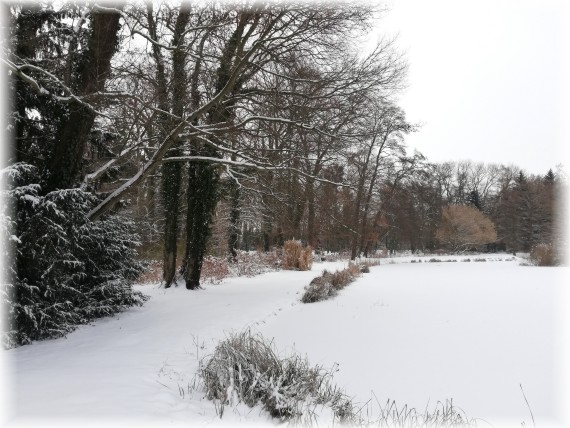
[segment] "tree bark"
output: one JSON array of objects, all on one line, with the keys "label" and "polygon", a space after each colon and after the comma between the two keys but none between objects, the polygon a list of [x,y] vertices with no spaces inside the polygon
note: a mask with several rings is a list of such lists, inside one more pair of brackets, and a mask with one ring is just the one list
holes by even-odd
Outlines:
[{"label": "tree bark", "polygon": [[[178,162],[162,164],[162,190],[165,220],[164,227],[163,272],[163,279],[165,288],[169,288],[174,281],[176,273],[179,207],[182,170],[182,164]],[[190,8],[183,4],[178,15],[173,36],[172,44],[175,48],[172,53],[172,113],[179,117],[182,117],[187,97],[186,85],[187,79],[185,68],[186,53],[182,50],[183,35],[190,19]],[[182,154],[179,147],[181,142],[177,142],[173,148],[166,155],[174,157]],[[164,68],[157,68],[159,77],[164,73]],[[166,96],[166,87],[161,89]],[[161,58],[161,54],[155,55],[157,59]],[[159,60],[156,65],[160,65]]]},{"label": "tree bark", "polygon": [[[94,111],[74,100],[67,108],[67,112],[56,133],[55,145],[49,164],[50,173],[44,188],[45,192],[73,187],[79,181],[83,168],[83,157],[96,115]],[[119,38],[120,22],[120,13],[95,11],[92,15],[92,26],[87,49],[83,55],[79,71],[80,75],[77,87],[77,95],[87,95],[104,90],[104,85],[110,74],[111,60],[117,48]],[[122,8],[124,4],[119,4],[117,8]]]}]

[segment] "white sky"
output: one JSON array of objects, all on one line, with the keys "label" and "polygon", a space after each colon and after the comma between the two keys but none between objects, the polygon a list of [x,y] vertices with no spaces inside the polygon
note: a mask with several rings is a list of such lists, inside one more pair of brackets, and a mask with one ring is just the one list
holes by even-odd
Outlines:
[{"label": "white sky", "polygon": [[570,3],[565,0],[518,1],[496,0],[461,1],[443,0],[387,0],[390,10],[380,22],[379,33],[399,34],[397,45],[405,52],[409,64],[408,87],[401,97],[400,103],[412,123],[423,123],[421,131],[407,137],[408,147],[418,149],[431,161],[461,160],[466,159],[517,165],[531,173],[543,174],[563,162],[567,172],[569,167],[568,156],[570,105],[569,99]]}]

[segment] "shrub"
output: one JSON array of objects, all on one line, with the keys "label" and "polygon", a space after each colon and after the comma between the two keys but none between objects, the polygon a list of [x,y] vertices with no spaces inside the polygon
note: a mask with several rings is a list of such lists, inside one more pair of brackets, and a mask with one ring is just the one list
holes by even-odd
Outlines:
[{"label": "shrub", "polygon": [[532,263],[537,266],[554,266],[558,265],[557,259],[554,248],[552,244],[543,244],[545,243],[536,245],[532,248],[529,256]]},{"label": "shrub", "polygon": [[3,193],[8,205],[15,207],[16,219],[13,232],[13,257],[10,261],[10,281],[1,290],[9,318],[2,339],[5,347],[11,347],[50,337],[61,337],[73,330],[79,325],[98,317],[110,315],[134,305],[142,305],[147,297],[132,290],[131,284],[141,273],[143,266],[136,258],[135,248],[138,243],[132,222],[120,216],[106,216],[94,222],[87,220],[87,213],[97,202],[95,196],[77,189],[57,190],[42,196],[36,169],[28,165],[16,164],[2,171],[10,177],[7,191]]},{"label": "shrub", "polygon": [[305,287],[305,291],[300,300],[304,303],[311,303],[328,299],[336,295],[338,291],[345,287],[361,274],[361,267],[355,264],[350,263],[346,269],[332,273],[325,270],[321,276],[313,279],[307,287]]},{"label": "shrub", "polygon": [[218,409],[221,417],[225,406],[242,402],[251,407],[259,404],[274,418],[295,423],[310,424],[313,420],[313,410],[317,405],[328,406],[332,411],[337,422],[355,422],[355,414],[350,399],[331,383],[332,373],[319,367],[311,367],[306,359],[294,354],[288,358],[279,358],[272,343],[258,334],[254,335],[248,330],[238,334],[233,334],[218,344],[212,356],[200,365],[200,372],[208,398],[219,403]]},{"label": "shrub", "polygon": [[337,294],[337,290],[333,286],[331,281],[332,275],[326,271],[324,271],[322,276],[314,278],[306,288],[301,300],[304,303],[310,303],[325,300]]},{"label": "shrub", "polygon": [[303,247],[302,243],[297,240],[289,240],[284,243],[283,251],[282,268],[288,270],[300,270],[305,271],[311,269],[313,260],[312,253],[312,247],[310,246]]},{"label": "shrub", "polygon": [[486,215],[474,207],[466,205],[446,205],[442,210],[441,223],[435,234],[436,239],[455,252],[461,251],[473,246],[485,244],[497,241],[497,236],[495,227],[491,219]]}]

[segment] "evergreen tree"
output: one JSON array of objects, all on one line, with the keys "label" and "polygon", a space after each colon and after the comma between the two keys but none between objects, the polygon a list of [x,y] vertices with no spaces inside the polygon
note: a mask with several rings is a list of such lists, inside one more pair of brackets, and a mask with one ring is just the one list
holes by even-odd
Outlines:
[{"label": "evergreen tree", "polygon": [[478,190],[474,190],[470,191],[466,199],[466,202],[481,211],[481,206],[479,194]]},{"label": "evergreen tree", "polygon": [[53,191],[43,195],[39,180],[38,169],[30,165],[18,163],[1,171],[8,188],[2,195],[8,206],[15,207],[16,224],[11,234],[13,249],[10,269],[12,281],[2,290],[6,303],[9,320],[3,333],[3,345],[9,347],[29,343],[33,340],[62,336],[71,331],[78,325],[99,317],[113,314],[133,305],[140,305],[147,299],[139,292],[132,291],[131,282],[142,272],[142,264],[135,259],[137,242],[132,222],[118,216],[109,216],[96,222],[87,221],[87,213],[98,201],[93,195],[78,189],[68,189]]}]

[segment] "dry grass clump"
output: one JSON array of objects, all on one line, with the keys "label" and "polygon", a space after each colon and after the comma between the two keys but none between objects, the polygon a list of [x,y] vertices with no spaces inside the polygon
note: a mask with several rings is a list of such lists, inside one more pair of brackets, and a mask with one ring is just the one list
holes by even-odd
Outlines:
[{"label": "dry grass clump", "polygon": [[545,243],[534,246],[531,250],[530,255],[530,260],[533,265],[540,266],[555,266],[559,264],[556,255],[554,248],[552,244],[543,244]]},{"label": "dry grass clump", "polygon": [[296,240],[289,240],[284,242],[282,261],[282,267],[286,270],[298,270],[305,271],[311,269],[313,260],[312,254],[313,250],[311,246],[304,247],[300,241]]},{"label": "dry grass clump", "polygon": [[307,359],[294,354],[286,358],[279,357],[272,342],[247,330],[240,333],[234,333],[217,345],[212,356],[206,358],[200,362],[200,378],[208,399],[213,400],[218,415],[222,419],[226,405],[233,406],[241,402],[251,407],[259,405],[273,417],[282,422],[288,422],[290,426],[322,426],[323,421],[318,418],[324,408],[329,410],[333,418],[331,426],[338,425],[361,427],[434,427],[477,427],[477,421],[466,416],[462,410],[453,405],[453,401],[439,402],[431,409],[427,407],[423,413],[405,405],[399,408],[393,400],[387,400],[383,406],[374,395],[376,403],[371,400],[362,406],[355,405],[349,397],[332,383],[334,370],[326,370],[318,366],[311,366]]},{"label": "dry grass clump", "polygon": [[314,278],[306,288],[301,300],[304,303],[310,303],[325,300],[335,296],[338,291],[342,289],[355,280],[362,273],[370,272],[368,263],[361,266],[351,263],[346,269],[332,273],[325,270],[321,276]]},{"label": "dry grass clump", "polygon": [[318,406],[325,406],[331,409],[337,422],[356,423],[353,406],[349,398],[331,383],[332,373],[317,366],[312,368],[306,359],[294,354],[288,358],[279,358],[272,343],[258,334],[254,335],[247,330],[241,333],[234,334],[218,344],[212,356],[201,364],[200,372],[208,398],[214,400],[219,416],[222,417],[225,405],[232,405],[242,402],[251,407],[261,405],[272,417],[295,424],[310,425],[316,421],[314,409]]}]

